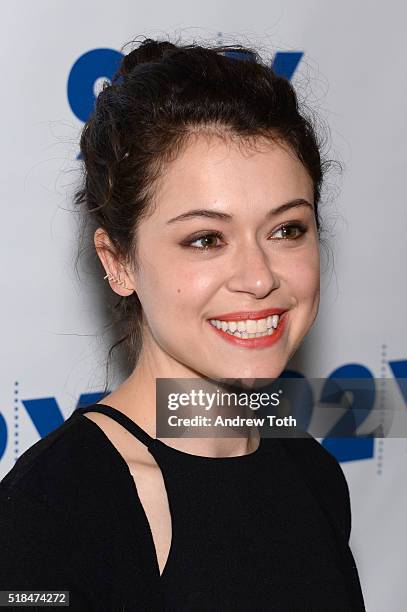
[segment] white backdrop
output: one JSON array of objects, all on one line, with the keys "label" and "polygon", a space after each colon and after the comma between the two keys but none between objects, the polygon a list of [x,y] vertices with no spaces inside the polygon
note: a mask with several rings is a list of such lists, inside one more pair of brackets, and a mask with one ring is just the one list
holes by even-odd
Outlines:
[{"label": "white backdrop", "polygon": [[[257,44],[268,53],[295,51],[302,53],[292,81],[331,127],[332,155],[344,164],[343,178],[330,176],[329,202],[321,211],[333,233],[329,239],[334,255],[323,278],[320,311],[315,326],[291,366],[308,377],[327,377],[340,368],[351,376],[362,367],[374,377],[407,379],[406,268],[406,198],[404,188],[407,161],[405,107],[407,88],[405,29],[407,10],[403,2],[329,2],[322,0],[259,2],[250,6],[244,2],[225,3],[209,0],[198,6],[184,0],[150,3],[119,0],[111,3],[92,0],[24,1],[3,4],[0,23],[2,92],[1,98],[2,138],[0,178],[2,237],[0,244],[2,265],[0,427],[0,477],[10,470],[17,456],[71,414],[82,394],[102,391],[104,380],[104,362],[110,338],[102,335],[104,322],[100,306],[101,277],[95,278],[85,269],[78,280],[75,270],[76,224],[70,199],[78,177],[78,137],[82,124],[79,108],[86,108],[86,94],[93,89],[92,76],[82,75],[68,97],[68,79],[75,62],[89,51],[103,49],[117,50],[137,35],[160,37],[180,35],[186,43],[194,39]],[[356,559],[368,612],[404,612],[407,608],[407,528],[407,443],[405,438],[375,440],[371,450],[349,448],[341,441],[335,449],[350,486],[353,517],[351,545]],[[91,56],[102,64],[110,54]],[[97,77],[108,77],[101,68]]]}]

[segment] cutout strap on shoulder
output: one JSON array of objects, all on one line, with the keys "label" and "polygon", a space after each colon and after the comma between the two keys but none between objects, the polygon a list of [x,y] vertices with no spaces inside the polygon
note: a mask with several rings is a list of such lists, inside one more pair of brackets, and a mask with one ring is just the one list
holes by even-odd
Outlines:
[{"label": "cutout strap on shoulder", "polygon": [[74,414],[83,414],[87,412],[98,412],[110,417],[124,427],[128,431],[149,448],[157,441],[131,419],[119,410],[110,406],[103,404],[93,404],[81,408],[77,408],[74,412]]}]

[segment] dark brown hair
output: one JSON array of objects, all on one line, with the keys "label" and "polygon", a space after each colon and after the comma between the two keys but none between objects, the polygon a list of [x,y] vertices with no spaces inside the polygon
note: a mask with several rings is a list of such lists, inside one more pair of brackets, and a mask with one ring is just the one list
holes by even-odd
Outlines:
[{"label": "dark brown hair", "polygon": [[[83,211],[85,223],[105,229],[121,261],[137,266],[136,231],[142,219],[151,211],[155,186],[168,161],[178,154],[192,133],[198,131],[214,131],[225,138],[236,138],[247,145],[258,137],[284,142],[293,150],[308,172],[313,182],[316,225],[320,237],[321,224],[319,205],[323,175],[329,163],[321,160],[321,140],[310,117],[300,110],[297,96],[292,85],[266,65],[256,50],[240,45],[230,45],[206,47],[196,44],[181,45],[147,38],[125,56],[111,84],[106,83],[98,97],[92,114],[83,129],[80,144],[84,167],[83,184],[76,194],[75,203]],[[109,350],[108,363],[114,348],[122,344],[126,351],[128,365],[134,369],[141,349],[142,308],[137,293],[120,298],[114,307],[115,319],[122,329],[121,337]]]}]

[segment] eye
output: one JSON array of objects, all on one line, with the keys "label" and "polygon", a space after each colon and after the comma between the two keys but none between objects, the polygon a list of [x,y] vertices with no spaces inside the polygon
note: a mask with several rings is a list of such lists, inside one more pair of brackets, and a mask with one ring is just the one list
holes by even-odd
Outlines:
[{"label": "eye", "polygon": [[307,228],[304,224],[300,223],[292,223],[281,226],[273,235],[277,233],[283,233],[282,237],[276,239],[278,240],[295,240],[299,238],[307,232]]},{"label": "eye", "polygon": [[[222,245],[216,245],[216,240],[222,238],[221,232],[215,232],[205,233],[198,236],[184,243],[183,242],[183,246],[187,246],[191,248],[204,251],[212,249],[218,248]],[[194,246],[195,243],[200,243],[204,246]]]}]

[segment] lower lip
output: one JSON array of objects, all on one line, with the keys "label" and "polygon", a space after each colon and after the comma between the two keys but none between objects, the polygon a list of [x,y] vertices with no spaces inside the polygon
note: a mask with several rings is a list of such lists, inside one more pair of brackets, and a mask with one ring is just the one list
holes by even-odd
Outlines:
[{"label": "lower lip", "polygon": [[246,339],[239,338],[213,326],[208,320],[208,322],[211,328],[222,338],[232,344],[247,348],[266,348],[276,343],[283,334],[286,325],[287,311],[280,316],[278,326],[271,335],[254,338]]}]

